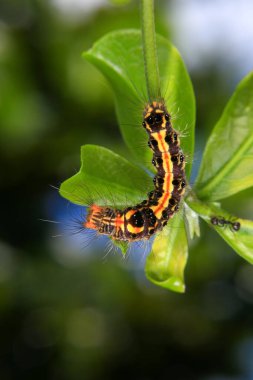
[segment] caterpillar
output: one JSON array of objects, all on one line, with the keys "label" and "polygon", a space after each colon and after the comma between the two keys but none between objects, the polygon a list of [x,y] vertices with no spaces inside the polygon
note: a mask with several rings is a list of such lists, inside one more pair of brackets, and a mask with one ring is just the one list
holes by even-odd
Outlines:
[{"label": "caterpillar", "polygon": [[233,230],[234,231],[239,231],[241,227],[241,226],[240,222],[236,221],[234,222],[227,220],[224,218],[223,217],[219,218],[215,216],[212,216],[210,220],[213,225],[223,227],[226,225],[230,225],[230,226]]},{"label": "caterpillar", "polygon": [[144,109],[142,124],[146,131],[149,137],[148,144],[153,153],[152,163],[156,170],[156,174],[153,180],[155,189],[148,193],[147,198],[133,207],[128,207],[123,210],[93,204],[90,206],[86,220],[83,224],[84,228],[95,230],[100,234],[107,235],[113,240],[131,242],[148,239],[158,231],[161,231],[163,228],[178,210],[180,201],[185,191],[186,184],[185,171],[185,157],[180,147],[180,141],[178,133],[172,128],[171,117],[166,108],[164,100],[150,102]]}]

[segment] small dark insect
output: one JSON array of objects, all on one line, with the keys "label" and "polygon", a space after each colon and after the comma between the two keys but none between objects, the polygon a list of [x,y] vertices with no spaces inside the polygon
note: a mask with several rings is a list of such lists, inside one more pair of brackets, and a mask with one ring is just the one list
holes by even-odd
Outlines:
[{"label": "small dark insect", "polygon": [[210,220],[213,225],[223,227],[226,225],[229,225],[233,231],[239,231],[241,226],[240,222],[236,222],[230,221],[222,217],[220,217],[212,216]]}]

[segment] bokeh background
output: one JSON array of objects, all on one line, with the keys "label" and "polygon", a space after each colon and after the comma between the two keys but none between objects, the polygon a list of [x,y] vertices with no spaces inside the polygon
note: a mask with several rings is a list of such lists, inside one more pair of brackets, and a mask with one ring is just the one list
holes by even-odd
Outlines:
[{"label": "bokeh background", "polygon": [[[125,7],[105,0],[0,0],[0,185],[1,195],[0,264],[0,380],[21,379],[87,380],[108,379],[162,379],[253,380],[253,268],[234,253],[213,230],[201,223],[202,237],[192,242],[186,271],[187,292],[182,296],[155,287],[146,280],[143,271],[145,259],[141,252],[138,257],[131,255],[124,261],[118,253],[105,255],[103,248],[91,253],[83,248],[79,237],[66,233],[64,226],[78,210],[58,195],[57,188],[61,182],[78,171],[80,145],[91,143],[105,146],[128,156],[120,135],[115,115],[112,92],[100,73],[81,58],[81,53],[107,32],[121,28],[139,27],[138,4],[134,1]],[[253,68],[253,4],[251,0],[173,0],[157,2],[157,30],[175,43],[181,52],[191,75],[197,100],[196,154],[194,160],[193,182],[207,137],[236,85]],[[251,218],[253,214],[252,188],[224,201],[222,205],[237,216]],[[50,223],[41,220],[53,220],[60,223]]]}]

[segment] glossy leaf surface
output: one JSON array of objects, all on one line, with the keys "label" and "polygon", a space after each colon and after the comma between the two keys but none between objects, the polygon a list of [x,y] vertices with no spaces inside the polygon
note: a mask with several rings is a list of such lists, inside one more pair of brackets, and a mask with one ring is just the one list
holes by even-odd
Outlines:
[{"label": "glossy leaf surface", "polygon": [[152,282],[162,287],[181,293],[185,291],[184,276],[184,271],[188,255],[188,245],[184,222],[181,215],[176,215],[163,230],[160,235],[157,236],[153,245],[151,254],[148,256],[145,269],[147,278]]},{"label": "glossy leaf surface", "polygon": [[142,198],[146,191],[152,189],[152,180],[148,174],[122,157],[107,149],[99,146],[91,145],[86,145],[81,148],[81,167],[79,172],[70,178],[63,182],[60,188],[60,194],[65,198],[76,204],[87,205],[94,203],[101,205],[125,206],[131,204],[138,203]]},{"label": "glossy leaf surface", "polygon": [[253,72],[242,80],[227,105],[220,119],[216,125],[207,143],[195,188],[197,194],[200,199],[212,201],[222,199],[232,195],[240,191],[253,186]]}]

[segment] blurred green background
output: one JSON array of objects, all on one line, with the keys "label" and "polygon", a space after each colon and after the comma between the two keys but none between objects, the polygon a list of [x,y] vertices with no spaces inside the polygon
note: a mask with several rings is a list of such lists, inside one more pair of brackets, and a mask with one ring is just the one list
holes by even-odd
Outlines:
[{"label": "blurred green background", "polygon": [[[139,27],[138,3],[133,2],[126,6],[117,6],[106,1],[20,0],[0,0],[0,163],[1,167],[0,292],[0,380],[19,379],[165,379],[246,380],[253,379],[253,268],[236,255],[211,229],[201,223],[202,237],[191,243],[189,262],[186,271],[187,292],[183,295],[174,294],[154,286],[145,279],[143,268],[145,261],[144,254],[132,255],[124,261],[119,254],[106,254],[102,248],[91,253],[82,248],[83,242],[78,236],[72,236],[65,228],[80,210],[60,198],[55,187],[78,170],[80,145],[91,143],[105,146],[126,156],[127,152],[119,133],[113,105],[113,96],[107,84],[98,71],[81,58],[81,53],[107,32],[121,28]],[[206,139],[238,81],[252,68],[253,59],[250,44],[253,31],[242,16],[246,17],[253,10],[250,1],[214,1],[157,1],[157,31],[173,40],[179,46],[190,72],[197,100],[196,152],[192,182],[196,173]],[[223,202],[223,206],[236,215],[253,219],[252,189]],[[60,223],[47,223],[40,219],[49,219]],[[210,30],[217,33],[211,38]],[[238,26],[238,13],[242,18]],[[238,33],[242,28],[246,34]]]}]

